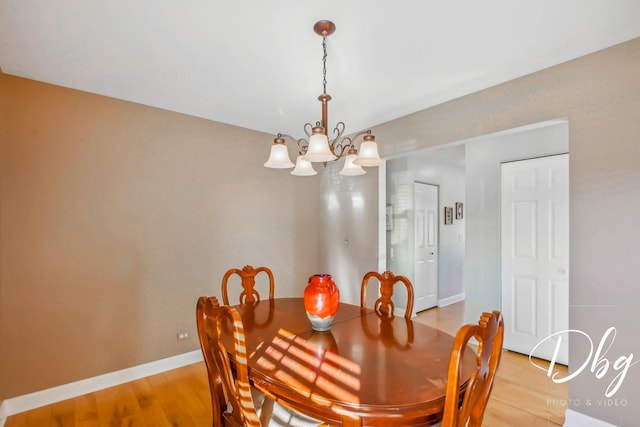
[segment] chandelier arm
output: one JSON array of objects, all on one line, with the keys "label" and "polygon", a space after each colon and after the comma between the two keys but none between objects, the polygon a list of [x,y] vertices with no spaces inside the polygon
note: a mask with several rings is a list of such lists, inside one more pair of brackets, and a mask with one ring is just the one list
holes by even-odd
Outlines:
[{"label": "chandelier arm", "polygon": [[[304,128],[303,126],[304,131],[308,138],[310,138],[312,134],[312,130],[314,126],[311,123],[307,122],[306,124],[305,122]],[[317,121],[316,126],[319,126],[319,124]]]},{"label": "chandelier arm", "polygon": [[346,137],[341,140],[335,147],[332,152],[336,155],[338,159],[342,158],[348,152],[350,148],[355,148],[355,143],[357,139],[367,134],[371,134],[371,130],[367,130],[358,133],[351,137]]},{"label": "chandelier arm", "polygon": [[308,146],[308,142],[306,139],[302,138],[297,139],[291,135],[278,133],[278,137],[285,138],[287,138],[294,142],[296,146],[299,155],[302,155],[306,153]]},{"label": "chandelier arm", "polygon": [[343,122],[338,122],[334,128],[332,132],[332,133],[336,135],[332,138],[334,139],[329,140],[329,144],[333,151],[334,148],[342,144],[341,143],[341,142],[336,146],[336,144],[343,134],[345,130],[346,126]]}]

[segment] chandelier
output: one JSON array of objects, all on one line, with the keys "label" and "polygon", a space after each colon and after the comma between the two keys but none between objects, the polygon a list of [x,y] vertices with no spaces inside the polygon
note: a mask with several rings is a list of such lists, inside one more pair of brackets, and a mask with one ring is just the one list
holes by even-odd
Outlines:
[{"label": "chandelier", "polygon": [[[269,159],[263,166],[270,168],[290,168],[294,166],[289,157],[286,140],[290,140],[295,144],[298,154],[295,167],[290,174],[300,176],[308,176],[318,174],[313,168],[312,162],[319,162],[325,165],[330,161],[335,161],[345,158],[345,164],[339,175],[361,175],[367,172],[361,167],[376,166],[382,164],[375,139],[370,130],[361,132],[351,137],[342,137],[346,125],[342,122],[338,122],[333,130],[333,136],[331,140],[327,134],[328,122],[328,103],[332,98],[326,91],[326,60],[327,56],[326,43],[326,38],[335,31],[335,25],[330,21],[323,20],[318,22],[314,25],[314,32],[322,36],[323,58],[323,92],[318,98],[322,105],[321,121],[316,122],[314,126],[309,123],[304,124],[304,131],[308,139],[303,138],[297,139],[289,135],[278,133],[271,148]],[[355,145],[359,138],[362,138],[359,152]]]}]

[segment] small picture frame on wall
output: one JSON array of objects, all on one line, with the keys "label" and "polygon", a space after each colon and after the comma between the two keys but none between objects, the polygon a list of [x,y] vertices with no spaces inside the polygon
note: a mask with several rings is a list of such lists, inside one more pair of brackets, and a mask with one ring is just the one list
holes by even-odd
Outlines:
[{"label": "small picture frame on wall", "polygon": [[462,219],[463,217],[463,203],[461,202],[456,202],[455,205],[455,218],[458,219]]},{"label": "small picture frame on wall", "polygon": [[444,210],[444,224],[447,225],[452,224],[453,222],[453,208],[451,207],[445,207]]}]

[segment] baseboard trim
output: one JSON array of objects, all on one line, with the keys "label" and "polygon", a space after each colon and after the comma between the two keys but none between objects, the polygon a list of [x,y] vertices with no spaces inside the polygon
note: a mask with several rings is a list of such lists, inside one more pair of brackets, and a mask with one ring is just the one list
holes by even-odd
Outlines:
[{"label": "baseboard trim", "polygon": [[0,403],[0,427],[3,427],[8,416],[60,401],[72,398],[106,388],[135,380],[198,362],[204,360],[200,349],[137,366],[58,386],[5,400]]},{"label": "baseboard trim", "polygon": [[464,292],[453,296],[441,299],[438,300],[438,307],[442,307],[456,303],[465,300],[465,294]]},{"label": "baseboard trim", "polygon": [[562,427],[617,427],[616,425],[597,419],[575,411],[568,408],[565,413],[565,421]]}]

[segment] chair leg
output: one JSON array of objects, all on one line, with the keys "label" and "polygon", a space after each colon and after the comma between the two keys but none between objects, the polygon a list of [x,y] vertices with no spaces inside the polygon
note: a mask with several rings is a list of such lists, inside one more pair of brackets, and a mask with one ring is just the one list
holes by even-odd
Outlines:
[{"label": "chair leg", "polygon": [[262,426],[268,426],[273,414],[274,400],[269,398],[265,396],[261,407],[260,416],[260,421]]}]

